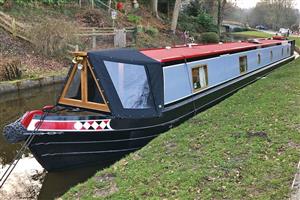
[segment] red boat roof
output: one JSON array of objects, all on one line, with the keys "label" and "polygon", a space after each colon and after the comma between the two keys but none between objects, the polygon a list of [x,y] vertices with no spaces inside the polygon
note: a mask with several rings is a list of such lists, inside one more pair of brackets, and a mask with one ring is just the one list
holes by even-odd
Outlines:
[{"label": "red boat roof", "polygon": [[238,42],[218,44],[204,45],[192,45],[192,47],[183,46],[168,48],[141,50],[141,54],[142,53],[147,56],[160,62],[167,62],[186,59],[197,57],[203,57],[224,54],[240,51],[244,51],[258,48],[262,48],[270,46],[279,45],[286,41],[281,40],[269,39],[260,39],[259,44],[255,43],[247,42]]}]

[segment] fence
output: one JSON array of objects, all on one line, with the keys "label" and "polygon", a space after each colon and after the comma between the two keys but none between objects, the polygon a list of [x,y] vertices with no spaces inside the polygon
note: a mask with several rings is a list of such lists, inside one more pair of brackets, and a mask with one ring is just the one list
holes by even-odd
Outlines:
[{"label": "fence", "polygon": [[26,35],[26,31],[24,31],[30,27],[30,26],[24,24],[16,21],[15,18],[12,17],[0,11],[0,26],[4,29],[12,34],[13,36],[18,37],[25,40],[29,42],[31,42],[29,38]]},{"label": "fence", "polygon": [[[97,27],[80,27],[77,36],[82,37],[91,37],[92,39],[92,43],[91,48],[94,49],[97,47],[97,37],[110,36],[114,36],[114,46],[117,47],[126,47],[126,36],[128,33],[135,34],[135,27],[129,27],[122,29],[116,29],[113,27],[105,27],[101,28]],[[31,26],[18,22],[12,17],[0,11],[0,27],[4,28],[6,31],[10,32],[13,36],[18,37],[32,43],[30,39],[27,35],[27,34],[26,30],[31,28]],[[70,48],[69,52],[78,51],[79,49],[78,45],[70,44],[68,44],[69,49]]]},{"label": "fence", "polygon": [[122,29],[116,29],[112,27],[105,27],[101,28],[95,27],[81,27],[80,29],[79,27],[79,32],[77,35],[81,37],[91,37],[92,39],[92,49],[95,49],[97,46],[97,37],[106,36],[114,36],[114,46],[117,47],[126,47],[126,35],[129,34],[135,34],[135,27],[129,27]]}]

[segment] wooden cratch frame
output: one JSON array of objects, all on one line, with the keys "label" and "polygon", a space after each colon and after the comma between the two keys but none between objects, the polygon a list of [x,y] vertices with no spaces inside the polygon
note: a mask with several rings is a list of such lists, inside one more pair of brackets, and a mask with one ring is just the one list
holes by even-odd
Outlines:
[{"label": "wooden cratch frame", "polygon": [[[84,66],[81,70],[81,75],[80,79],[81,83],[81,98],[80,100],[68,98],[66,97],[67,91],[68,91],[76,73],[79,62],[75,64],[72,70],[68,80],[65,87],[64,88],[60,100],[59,98],[59,103],[76,107],[86,108],[89,109],[102,111],[106,112],[110,112],[110,110],[108,106],[108,104],[104,96],[99,84],[90,64],[88,61],[86,56],[87,56],[85,52],[78,52],[73,54],[78,58],[80,58],[83,60],[79,63]],[[100,94],[104,102],[103,104],[88,101],[88,85],[87,74],[88,68],[92,74],[93,80],[96,84],[98,91]]]}]

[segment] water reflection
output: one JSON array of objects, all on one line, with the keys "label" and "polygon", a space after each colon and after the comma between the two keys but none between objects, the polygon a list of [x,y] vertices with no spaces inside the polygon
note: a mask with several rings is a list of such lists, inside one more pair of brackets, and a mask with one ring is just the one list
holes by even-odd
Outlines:
[{"label": "water reflection", "polygon": [[96,172],[105,168],[114,163],[112,162],[104,164],[93,166],[92,167],[80,168],[75,170],[71,170],[59,172],[55,172],[47,173],[47,174],[43,182],[43,183],[38,199],[42,200],[49,199],[53,199],[57,198],[61,196],[65,193],[72,187],[87,180],[89,178],[93,176]]},{"label": "water reflection", "polygon": [[241,35],[236,34],[224,33],[223,35],[222,33],[221,39],[222,41],[227,42],[231,42],[242,41],[246,41],[250,38],[252,37]]},{"label": "water reflection", "polygon": [[1,164],[6,164],[10,163],[15,155],[17,150],[19,149],[21,144],[8,144],[2,134],[3,127],[7,124],[14,121],[24,114],[28,110],[40,109],[45,105],[55,104],[57,98],[60,92],[62,85],[57,84],[52,86],[35,89],[26,90],[14,93],[6,94],[0,96],[0,128],[1,132],[0,137],[0,158]]},{"label": "water reflection", "polygon": [[[61,91],[62,85],[54,85],[52,86],[18,92],[10,94],[1,95],[0,99],[0,163],[3,165],[11,163],[18,150],[22,144],[8,144],[2,134],[2,130],[5,125],[9,123],[14,121],[24,114],[28,110],[40,109],[45,105],[54,105]],[[81,182],[83,182],[95,174],[97,171],[109,166],[109,165],[113,163],[107,163],[96,166],[83,168],[75,170],[70,170],[61,172],[49,173],[46,174],[38,199],[53,199],[60,196],[73,186]]]}]

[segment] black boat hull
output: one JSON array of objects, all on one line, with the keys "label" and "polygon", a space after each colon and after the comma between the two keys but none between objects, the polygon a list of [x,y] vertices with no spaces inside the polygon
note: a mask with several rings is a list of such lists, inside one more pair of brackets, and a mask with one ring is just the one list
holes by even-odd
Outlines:
[{"label": "black boat hull", "polygon": [[158,118],[129,120],[112,120],[112,125],[118,125],[121,130],[115,129],[114,131],[98,132],[63,132],[60,134],[52,134],[36,135],[29,147],[32,153],[45,169],[49,171],[63,170],[83,166],[110,163],[119,159],[131,152],[138,150],[144,146],[159,134],[164,132],[188,119],[198,113],[216,104],[240,89],[264,76],[280,66],[294,59],[294,55],[292,57],[273,64],[224,83],[215,87],[209,89],[201,93],[183,100],[179,103],[166,107],[162,117]]}]

